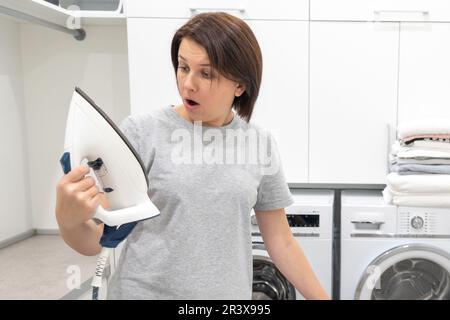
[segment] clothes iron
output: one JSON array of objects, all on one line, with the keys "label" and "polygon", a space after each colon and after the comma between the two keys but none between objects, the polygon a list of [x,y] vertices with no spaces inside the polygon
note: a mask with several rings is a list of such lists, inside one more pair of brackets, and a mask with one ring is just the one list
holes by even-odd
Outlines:
[{"label": "clothes iron", "polygon": [[108,210],[99,206],[94,216],[109,226],[116,226],[149,218],[159,215],[159,211],[151,201],[147,193],[148,187],[148,181],[142,161],[131,144],[120,130],[108,116],[80,89],[76,87],[71,100],[65,136],[64,153],[60,161],[65,174],[73,167],[85,164],[89,166],[93,177],[96,181],[100,191],[103,191],[110,206]]},{"label": "clothes iron", "polygon": [[75,88],[71,102],[67,122],[64,147],[65,151],[60,160],[64,173],[67,174],[73,167],[86,164],[91,168],[91,175],[96,181],[99,190],[103,191],[110,206],[107,210],[99,206],[94,217],[105,223],[100,243],[102,249],[98,257],[95,273],[92,282],[92,298],[97,301],[99,293],[99,289],[102,285],[103,273],[113,250],[128,236],[139,221],[159,215],[159,211],[147,195],[148,182],[143,163],[134,148],[113,121],[79,88]]}]

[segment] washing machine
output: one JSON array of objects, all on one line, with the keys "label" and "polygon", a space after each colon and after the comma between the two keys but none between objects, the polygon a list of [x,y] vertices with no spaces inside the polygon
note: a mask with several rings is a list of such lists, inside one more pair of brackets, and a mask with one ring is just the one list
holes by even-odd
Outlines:
[{"label": "washing machine", "polygon": [[[318,278],[330,297],[332,293],[332,241],[334,190],[291,189],[291,193],[294,199],[294,204],[285,209],[288,222],[294,237],[298,241]],[[251,220],[252,226],[253,266],[253,300],[300,300],[304,298],[280,272],[270,258],[258,228],[254,212],[253,211]]]},{"label": "washing machine", "polygon": [[402,299],[413,300],[450,299],[450,208],[403,207],[394,206],[385,204],[381,191],[350,191],[342,191],[341,206],[341,299],[382,300],[393,300]]}]

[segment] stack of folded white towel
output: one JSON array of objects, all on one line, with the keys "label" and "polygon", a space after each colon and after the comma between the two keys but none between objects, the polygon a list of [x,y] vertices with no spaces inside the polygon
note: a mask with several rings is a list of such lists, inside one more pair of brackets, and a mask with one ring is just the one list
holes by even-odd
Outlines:
[{"label": "stack of folded white towel", "polygon": [[390,158],[390,172],[387,177],[387,186],[383,192],[386,202],[396,205],[411,206],[450,207],[450,119],[441,119],[406,123],[398,125],[398,139],[392,147]]}]

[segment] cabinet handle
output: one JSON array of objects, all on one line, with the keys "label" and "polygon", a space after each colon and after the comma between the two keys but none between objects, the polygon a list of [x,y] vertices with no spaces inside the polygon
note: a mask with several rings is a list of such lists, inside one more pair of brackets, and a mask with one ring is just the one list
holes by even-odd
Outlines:
[{"label": "cabinet handle", "polygon": [[[415,15],[420,14],[424,18],[429,16],[429,11],[425,10],[373,10],[376,20],[380,20],[380,15],[385,14],[406,14]],[[398,20],[403,20],[401,19],[400,19]]]},{"label": "cabinet handle", "polygon": [[244,8],[239,8],[227,7],[229,8],[221,7],[223,8],[217,7],[219,8],[211,7],[190,7],[189,9],[190,11],[192,16],[202,12],[219,12],[217,11],[232,13],[232,12],[236,12],[240,15],[243,16],[246,11],[246,9]]}]

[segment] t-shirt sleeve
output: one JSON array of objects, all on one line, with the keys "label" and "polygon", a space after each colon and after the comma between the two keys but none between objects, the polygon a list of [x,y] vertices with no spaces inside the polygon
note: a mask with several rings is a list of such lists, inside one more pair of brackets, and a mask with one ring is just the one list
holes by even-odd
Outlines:
[{"label": "t-shirt sleeve", "polygon": [[257,201],[254,207],[254,211],[268,211],[285,208],[293,204],[293,199],[286,181],[276,143],[273,137],[269,134],[268,139],[268,153],[270,153],[267,164],[262,167],[261,172],[262,176],[257,193]]}]

